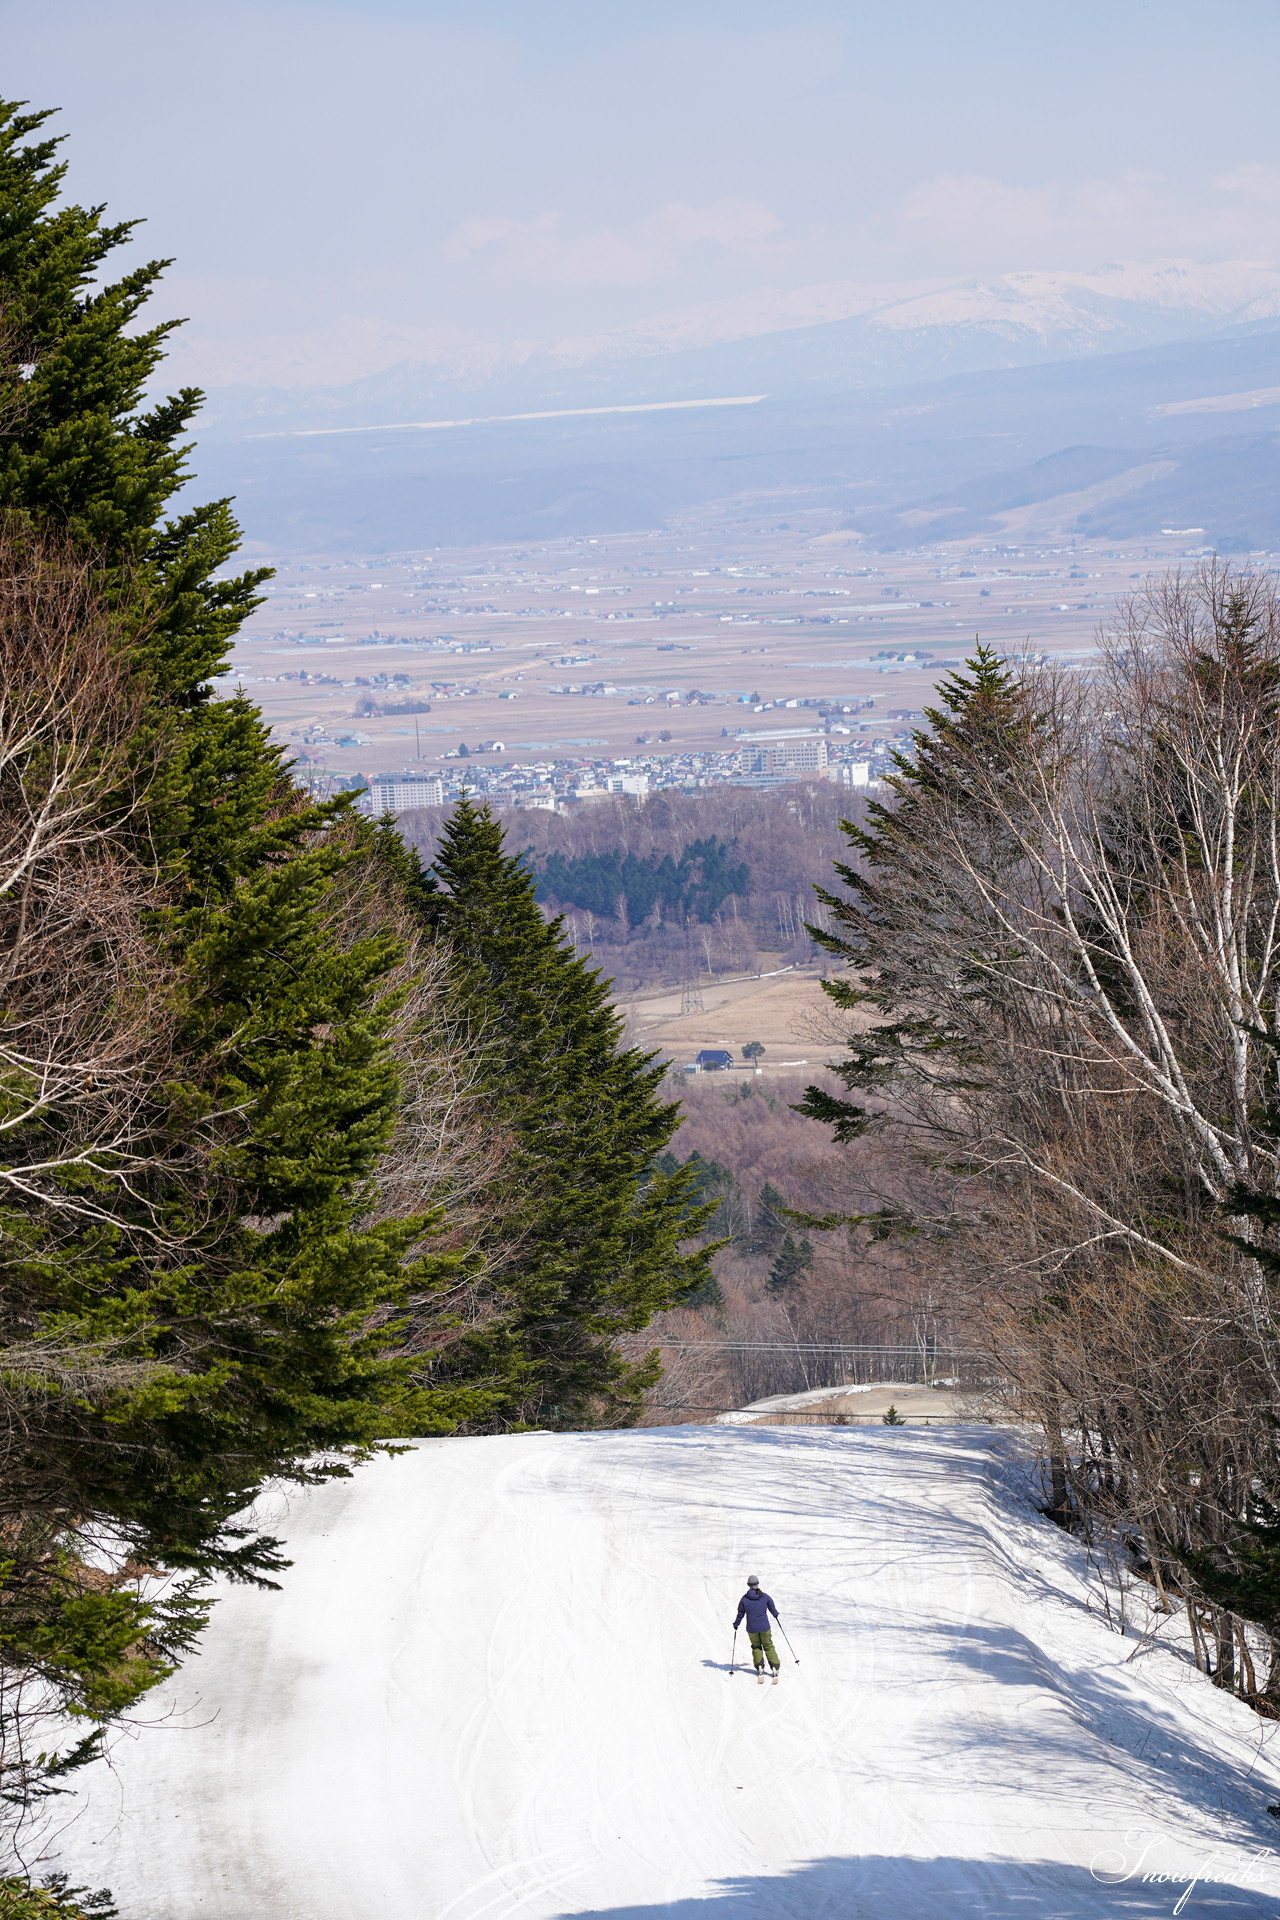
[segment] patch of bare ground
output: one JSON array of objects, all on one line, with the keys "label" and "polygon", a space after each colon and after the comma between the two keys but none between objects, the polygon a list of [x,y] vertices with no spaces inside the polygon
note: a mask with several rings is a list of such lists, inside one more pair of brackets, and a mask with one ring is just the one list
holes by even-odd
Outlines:
[{"label": "patch of bare ground", "polygon": [[692,1061],[702,1048],[726,1048],[734,1054],[736,1067],[723,1078],[756,1077],[753,1065],[742,1059],[742,1048],[755,1041],[766,1049],[756,1064],[764,1078],[773,1079],[802,1067],[818,1072],[834,1046],[829,1031],[828,1005],[821,991],[821,972],[813,966],[755,979],[701,983],[702,1009],[683,1012],[680,989],[637,996],[618,1003],[634,1044],[661,1051],[677,1062]]}]

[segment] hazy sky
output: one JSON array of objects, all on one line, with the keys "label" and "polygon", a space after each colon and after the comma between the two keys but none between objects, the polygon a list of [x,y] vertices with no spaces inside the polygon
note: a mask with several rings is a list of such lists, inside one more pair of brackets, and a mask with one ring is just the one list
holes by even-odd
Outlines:
[{"label": "hazy sky", "polygon": [[187,314],[182,369],[217,380],[355,376],[432,342],[541,340],[629,324],[664,310],[813,282],[902,280],[1169,257],[1280,262],[1280,127],[1274,105],[1280,16],[1272,0],[655,0],[92,0],[47,0],[6,13],[4,92],[60,108],[75,195],[145,219],[145,250],[174,255],[164,311]]}]

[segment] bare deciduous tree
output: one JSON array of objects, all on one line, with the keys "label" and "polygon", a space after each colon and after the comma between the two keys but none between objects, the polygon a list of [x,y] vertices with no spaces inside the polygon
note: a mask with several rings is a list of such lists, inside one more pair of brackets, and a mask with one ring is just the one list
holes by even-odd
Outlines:
[{"label": "bare deciduous tree", "polygon": [[1001,1371],[1050,1439],[1056,1510],[1069,1503],[1141,1533],[1156,1580],[1181,1589],[1217,1651],[1204,1657],[1224,1685],[1240,1679],[1244,1631],[1198,1600],[1194,1570],[1206,1553],[1232,1553],[1262,1488],[1277,1486],[1280,1352],[1274,1303],[1259,1264],[1225,1238],[1237,1191],[1280,1192],[1280,1148],[1266,1117],[1275,1089],[1280,953],[1280,607],[1271,580],[1214,565],[1155,584],[1122,613],[1095,679],[1056,669],[1006,671],[988,655],[967,690],[958,690],[863,849],[852,901],[828,897],[851,973],[836,993],[862,1018],[848,1033],[847,1083],[877,1096],[863,1117],[826,1107],[839,1126],[889,1133],[936,1170],[933,1252],[968,1289]]},{"label": "bare deciduous tree", "polygon": [[165,1063],[173,1026],[166,970],[143,926],[144,912],[161,904],[153,877],[129,852],[124,837],[144,773],[131,756],[137,733],[136,693],[119,631],[87,566],[12,529],[0,534],[0,1184],[17,1202],[110,1216],[109,1188],[132,1180],[156,1155],[144,1107]]}]

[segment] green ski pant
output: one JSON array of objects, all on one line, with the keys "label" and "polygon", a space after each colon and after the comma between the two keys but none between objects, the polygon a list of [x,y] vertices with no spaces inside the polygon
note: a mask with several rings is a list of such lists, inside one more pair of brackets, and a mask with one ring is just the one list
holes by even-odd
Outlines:
[{"label": "green ski pant", "polygon": [[766,1656],[771,1667],[777,1670],[780,1665],[780,1659],[774,1647],[771,1629],[761,1633],[752,1632],[748,1634],[755,1669],[759,1671],[763,1668]]}]

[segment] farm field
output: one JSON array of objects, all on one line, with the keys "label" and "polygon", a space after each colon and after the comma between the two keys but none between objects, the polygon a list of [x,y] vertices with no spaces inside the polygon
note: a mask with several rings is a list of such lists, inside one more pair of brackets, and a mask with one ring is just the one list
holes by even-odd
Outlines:
[{"label": "farm field", "polygon": [[677,531],[563,539],[538,546],[441,550],[392,557],[288,559],[236,644],[232,680],[243,683],[292,753],[336,775],[396,770],[463,771],[445,757],[467,745],[466,769],[662,754],[723,752],[820,724],[810,700],[849,703],[829,746],[858,746],[905,734],[945,666],[971,652],[976,635],[1001,650],[1040,653],[1081,665],[1094,658],[1098,621],[1179,548],[1030,547],[1022,552],[942,548],[899,555],[871,551],[855,534],[790,527],[749,533],[696,523]]},{"label": "farm field", "polygon": [[836,1044],[816,1036],[831,1013],[820,986],[819,969],[798,968],[767,978],[701,984],[702,1011],[681,1012],[683,992],[678,988],[619,1001],[634,1043],[665,1052],[677,1063],[693,1059],[700,1048],[727,1048],[733,1051],[741,1072],[723,1074],[724,1080],[753,1075],[754,1069],[740,1059],[743,1045],[758,1040],[767,1050],[757,1064],[765,1079],[793,1075],[799,1066],[819,1066]]}]

